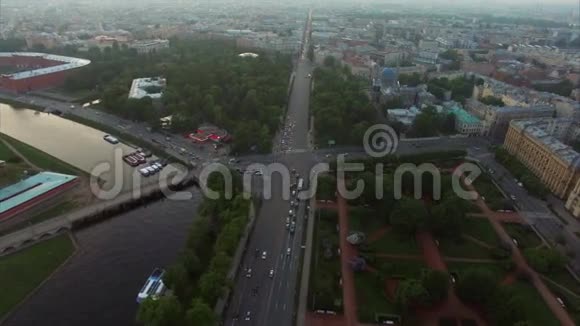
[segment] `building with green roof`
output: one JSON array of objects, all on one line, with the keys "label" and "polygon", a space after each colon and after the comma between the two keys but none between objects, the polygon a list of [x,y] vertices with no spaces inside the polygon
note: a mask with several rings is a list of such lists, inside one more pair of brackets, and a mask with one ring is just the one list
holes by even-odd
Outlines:
[{"label": "building with green roof", "polygon": [[464,135],[475,136],[482,134],[483,126],[482,122],[480,119],[466,111],[457,105],[455,105],[448,110],[449,113],[453,113],[455,116],[455,128],[457,132]]}]

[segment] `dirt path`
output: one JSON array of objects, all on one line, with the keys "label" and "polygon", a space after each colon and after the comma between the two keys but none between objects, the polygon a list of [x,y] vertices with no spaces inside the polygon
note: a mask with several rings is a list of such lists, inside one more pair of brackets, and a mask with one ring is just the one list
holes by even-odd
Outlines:
[{"label": "dirt path", "polygon": [[306,315],[306,320],[305,324],[308,326],[346,326],[343,316],[338,315],[334,315],[320,314],[312,312],[308,312]]},{"label": "dirt path", "polygon": [[[483,319],[474,311],[462,303],[455,293],[453,287],[451,287],[446,300],[440,304],[432,308],[418,311],[425,325],[437,325],[440,318],[472,319],[479,325],[485,325]],[[425,262],[432,269],[443,271],[447,271],[447,267],[431,234],[425,231],[417,232],[416,238],[422,249]]]},{"label": "dirt path", "polygon": [[356,256],[356,251],[350,243],[348,243],[346,239],[348,235],[348,205],[345,199],[339,195],[337,202],[338,206],[339,224],[339,231],[341,254],[341,268],[343,285],[344,315],[346,323],[346,326],[358,326],[357,310],[356,293],[354,281],[354,275],[349,263],[350,260]]},{"label": "dirt path", "polygon": [[377,230],[368,236],[367,241],[369,244],[378,240],[382,238],[386,233],[390,231],[390,228],[388,227],[384,227],[378,230]]},{"label": "dirt path", "polygon": [[[566,311],[558,302],[555,297],[542,280],[540,276],[529,266],[518,247],[514,246],[510,237],[503,227],[500,221],[505,220],[505,217],[499,215],[500,213],[492,212],[487,206],[479,197],[476,203],[487,217],[496,232],[502,241],[506,243],[509,243],[512,249],[512,258],[516,265],[518,270],[529,276],[531,282],[535,287],[549,308],[562,325],[569,326],[575,325],[574,323]],[[475,190],[471,185],[469,190]]]},{"label": "dirt path", "polygon": [[39,171],[42,171],[42,169],[37,166],[30,161],[29,161],[27,157],[26,157],[15,148],[8,142],[4,139],[0,137],[0,141],[13,152],[14,152],[14,154],[21,158],[24,162],[32,168]]}]

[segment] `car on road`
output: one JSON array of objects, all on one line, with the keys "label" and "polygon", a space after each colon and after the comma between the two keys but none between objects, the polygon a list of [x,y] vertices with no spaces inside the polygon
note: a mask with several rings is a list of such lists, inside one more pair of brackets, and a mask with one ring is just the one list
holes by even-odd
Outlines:
[{"label": "car on road", "polygon": [[514,201],[518,198],[514,195],[510,195],[510,198]]},{"label": "car on road", "polygon": [[293,220],[290,226],[290,233],[294,233],[294,232],[296,228],[296,224]]},{"label": "car on road", "polygon": [[291,208],[289,211],[289,216],[292,216],[290,217],[294,216],[294,212]]},{"label": "car on road", "polygon": [[291,255],[291,248],[287,248],[286,255],[289,256]]},{"label": "car on road", "polygon": [[250,321],[251,319],[251,312],[249,311],[248,310],[244,318],[245,321]]},{"label": "car on road", "polygon": [[274,274],[274,269],[270,269],[269,274],[269,278],[273,278]]},{"label": "car on road", "polygon": [[556,298],[556,299],[560,305],[564,308],[566,308],[566,306],[562,299],[559,297]]},{"label": "car on road", "polygon": [[518,241],[514,238],[512,238],[512,241],[517,248],[518,246]]},{"label": "car on road", "polygon": [[522,182],[518,182],[517,185],[522,188],[523,188],[523,186]]},{"label": "car on road", "polygon": [[261,255],[261,259],[265,260],[267,257],[267,252],[265,251],[263,251]]},{"label": "car on road", "polygon": [[252,269],[250,268],[249,267],[246,271],[246,276],[247,278],[251,278],[252,274]]},{"label": "car on road", "polygon": [[286,225],[285,223],[287,229],[290,225],[290,217],[287,217],[286,220]]},{"label": "car on road", "polygon": [[307,78],[311,78],[312,77],[310,73],[309,75],[308,73]]}]

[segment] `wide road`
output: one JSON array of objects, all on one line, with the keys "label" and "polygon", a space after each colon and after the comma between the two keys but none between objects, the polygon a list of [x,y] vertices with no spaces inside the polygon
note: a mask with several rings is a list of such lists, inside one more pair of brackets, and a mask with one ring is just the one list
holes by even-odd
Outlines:
[{"label": "wide road", "polygon": [[[265,173],[264,182],[270,182],[272,186],[271,198],[265,198],[258,215],[255,227],[242,262],[243,267],[237,279],[225,320],[225,325],[237,325],[290,326],[294,324],[298,271],[302,253],[305,204],[301,203],[296,207],[291,207],[291,201],[296,201],[296,196],[283,197],[283,180],[276,172],[271,179]],[[308,46],[309,27],[306,27],[303,51],[299,56],[294,82],[290,96],[284,126],[276,140],[279,150],[271,155],[272,161],[284,164],[290,170],[295,170],[298,175],[305,176],[313,163],[311,154],[306,152],[301,155],[292,155],[286,151],[307,151],[309,147],[309,106],[311,65],[305,56]],[[295,222],[295,231],[292,233],[287,225],[287,218],[290,223]],[[298,176],[292,174],[291,183],[296,183]],[[310,27],[310,18],[305,25]],[[290,217],[290,209],[294,211]]]}]

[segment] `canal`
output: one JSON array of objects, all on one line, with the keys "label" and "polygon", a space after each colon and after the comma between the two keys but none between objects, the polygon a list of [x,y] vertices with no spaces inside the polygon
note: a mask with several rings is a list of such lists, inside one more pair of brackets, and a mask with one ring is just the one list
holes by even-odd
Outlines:
[{"label": "canal", "polygon": [[[111,165],[111,170],[98,175],[104,182],[102,189],[110,189],[115,183],[114,168],[116,164],[122,172],[118,179],[122,182],[121,190],[133,189],[133,179],[134,169],[121,161],[115,161],[115,148],[124,154],[135,152],[134,148],[122,143],[114,145],[103,140],[103,132],[63,118],[53,114],[45,113],[23,108],[15,108],[9,105],[0,104],[0,132],[36,148],[62,160],[87,173],[91,173],[95,167],[103,163]],[[152,181],[151,177],[148,181]]]},{"label": "canal", "polygon": [[[137,308],[136,296],[148,276],[155,267],[165,267],[175,261],[185,243],[190,225],[195,219],[197,208],[202,198],[197,188],[191,188],[192,198],[184,201],[158,201],[73,233],[78,245],[78,250],[70,260],[28,300],[13,313],[3,325],[41,326],[50,325],[74,326],[133,325]],[[104,133],[94,129],[56,116],[0,104],[0,131],[12,137],[48,153],[84,171],[90,172],[93,167],[102,162],[113,162],[113,149],[118,148],[125,153],[132,152],[133,148],[123,144],[111,145],[103,140]],[[125,188],[132,185],[132,168],[123,163],[124,169],[123,177]],[[110,185],[113,181],[112,175],[101,175]]]},{"label": "canal", "polygon": [[136,296],[148,276],[155,267],[165,267],[175,261],[180,251],[184,248],[189,228],[195,218],[197,207],[201,199],[201,194],[193,188],[193,199],[186,201],[159,201],[74,233],[80,249],[66,265],[4,323],[8,326],[44,326],[49,325],[74,326],[133,325],[137,309]]}]

